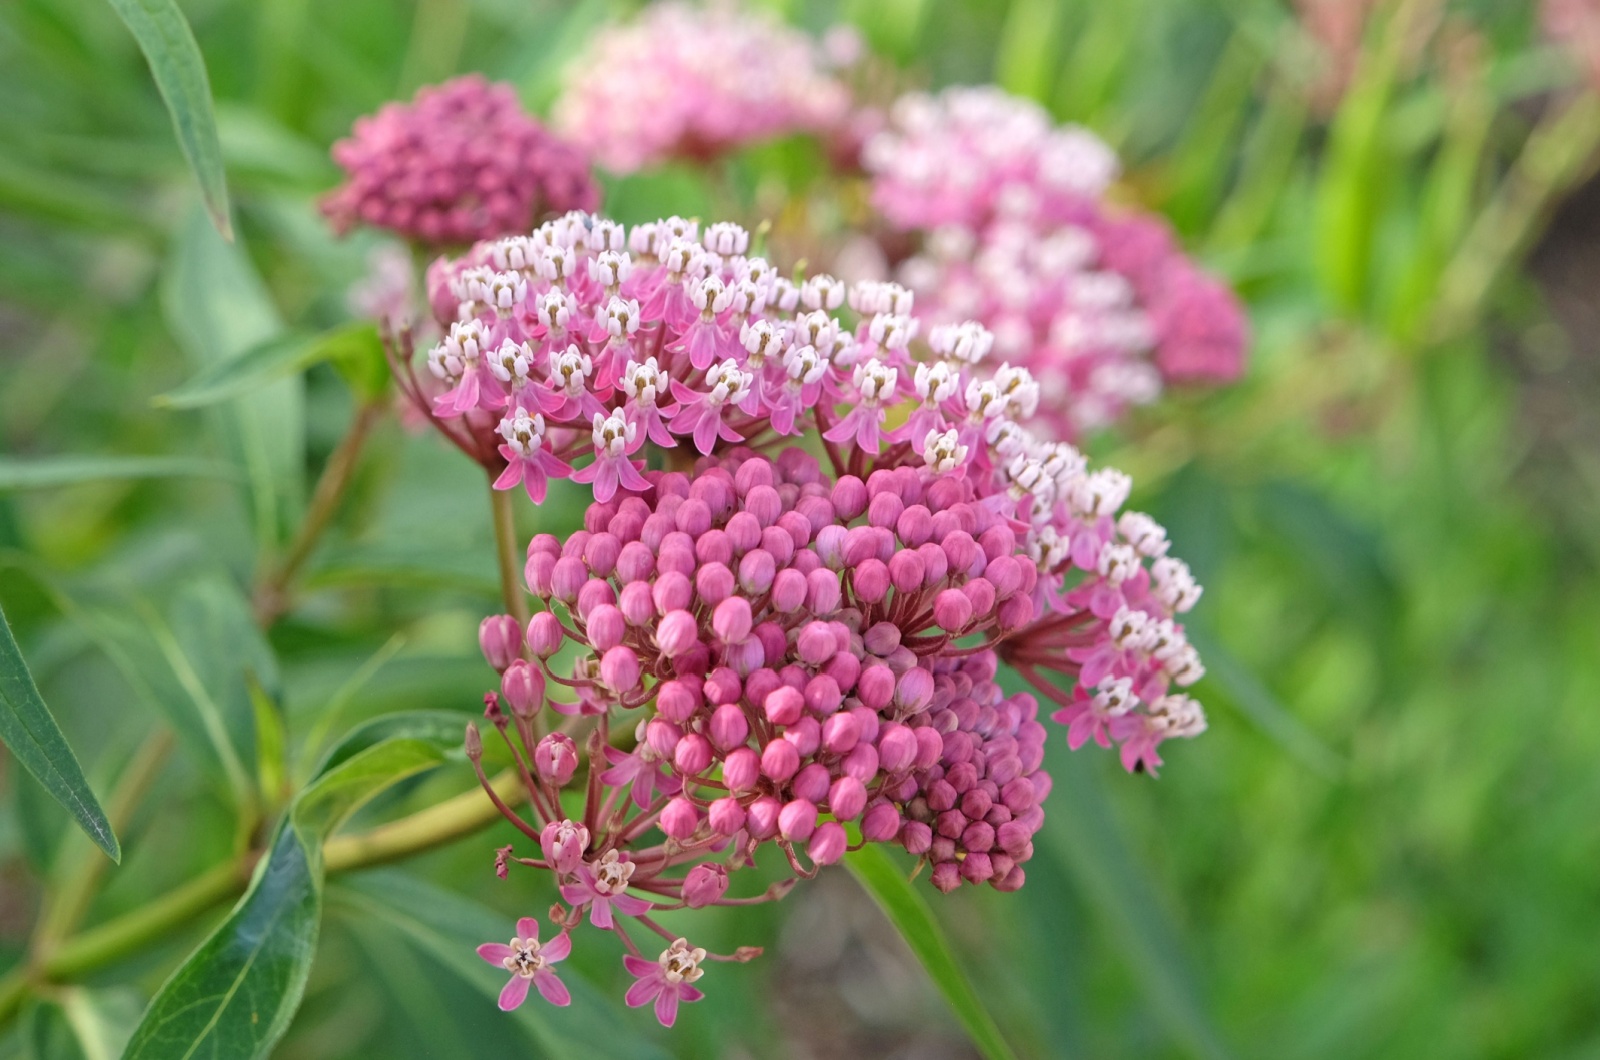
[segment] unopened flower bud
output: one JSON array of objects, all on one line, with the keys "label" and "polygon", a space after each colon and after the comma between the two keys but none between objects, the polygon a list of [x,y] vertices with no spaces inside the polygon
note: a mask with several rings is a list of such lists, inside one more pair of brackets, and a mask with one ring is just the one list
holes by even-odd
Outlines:
[{"label": "unopened flower bud", "polygon": [[833,816],[841,820],[852,820],[862,812],[868,797],[867,788],[857,779],[847,775],[836,779],[828,790],[827,798],[828,806]]},{"label": "unopened flower bud", "polygon": [[564,637],[561,624],[555,615],[547,611],[534,614],[530,620],[526,635],[526,641],[529,649],[537,658],[548,659],[560,650]]},{"label": "unopened flower bud", "polygon": [[712,629],[724,643],[735,643],[743,641],[749,637],[753,626],[753,617],[749,601],[742,596],[730,596],[717,605],[712,615]]},{"label": "unopened flower bud", "polygon": [[744,744],[749,734],[749,724],[742,708],[735,703],[727,703],[720,706],[713,712],[709,729],[711,740],[719,750],[727,751]]},{"label": "unopened flower bud", "polygon": [[682,795],[670,800],[662,811],[659,820],[659,825],[663,833],[670,838],[681,842],[690,839],[694,834],[698,826],[698,813],[693,803]]},{"label": "unopened flower bud", "polygon": [[618,693],[628,692],[638,686],[641,678],[641,666],[637,654],[630,648],[624,645],[620,645],[607,650],[601,660],[600,672],[602,682],[609,688]]},{"label": "unopened flower bud", "polygon": [[826,822],[816,827],[807,846],[807,853],[816,865],[828,865],[836,863],[844,854],[848,841],[847,833],[842,825],[837,822]]},{"label": "unopened flower bud", "polygon": [[761,757],[751,748],[738,748],[728,755],[723,761],[723,778],[730,791],[738,793],[751,791],[757,786],[761,773]]},{"label": "unopened flower bud", "polygon": [[593,608],[586,619],[586,630],[589,643],[595,650],[603,652],[622,643],[626,630],[626,621],[620,609],[611,604],[600,604]]},{"label": "unopened flower bud", "polygon": [[746,812],[746,827],[751,837],[760,840],[768,839],[777,834],[779,826],[779,816],[784,805],[772,796],[763,796],[751,802]]},{"label": "unopened flower bud", "polygon": [[804,842],[811,837],[816,828],[818,811],[815,804],[805,799],[794,799],[784,805],[780,812],[778,820],[779,833],[786,839],[792,842]]},{"label": "unopened flower bud", "polygon": [[673,761],[678,771],[685,776],[696,776],[708,769],[713,757],[713,750],[709,741],[698,733],[688,733],[679,741],[673,752]]},{"label": "unopened flower bud", "polygon": [[468,722],[465,729],[464,747],[467,757],[475,762],[481,759],[482,753],[482,745],[481,736],[477,727],[474,723]]},{"label": "unopened flower bud", "polygon": [[686,654],[698,641],[698,626],[692,614],[686,610],[675,610],[664,615],[656,629],[656,642],[663,653],[670,658]]},{"label": "unopened flower bud", "polygon": [[690,908],[703,908],[721,899],[728,889],[728,877],[726,867],[719,863],[708,862],[696,865],[685,876],[682,889],[685,904]]},{"label": "unopened flower bud", "polygon": [[722,836],[732,836],[745,826],[746,814],[737,798],[731,796],[713,800],[708,809],[708,821],[713,831]]},{"label": "unopened flower bud", "polygon": [[827,767],[817,762],[813,762],[801,768],[790,783],[791,791],[798,797],[813,802],[821,802],[826,799],[831,784]]},{"label": "unopened flower bud", "polygon": [[486,659],[495,670],[503,673],[520,655],[520,631],[516,619],[510,615],[495,615],[487,617],[480,622],[479,635],[480,647]]},{"label": "unopened flower bud", "polygon": [[535,769],[542,780],[559,788],[564,785],[572,778],[578,764],[577,750],[573,741],[565,734],[553,733],[542,738],[536,746],[534,756]]},{"label": "unopened flower bud", "polygon": [[550,822],[541,832],[540,843],[545,859],[560,873],[573,873],[583,864],[583,857],[588,845],[590,836],[586,828],[569,820]]},{"label": "unopened flower bud", "polygon": [[933,833],[930,825],[917,821],[906,822],[901,830],[900,835],[901,840],[908,852],[914,855],[920,855],[925,853],[931,848],[933,840]]},{"label": "unopened flower bud", "polygon": [[918,749],[917,741],[914,732],[905,726],[892,723],[881,731],[877,746],[881,768],[890,774],[903,772],[911,767],[915,761]]},{"label": "unopened flower bud", "polygon": [[524,718],[532,716],[543,706],[545,693],[545,679],[543,673],[525,660],[519,659],[511,664],[502,675],[501,694],[516,715]]},{"label": "unopened flower bud", "polygon": [[786,781],[796,773],[799,767],[800,753],[791,742],[780,738],[770,741],[763,750],[761,757],[761,773],[779,783]]}]

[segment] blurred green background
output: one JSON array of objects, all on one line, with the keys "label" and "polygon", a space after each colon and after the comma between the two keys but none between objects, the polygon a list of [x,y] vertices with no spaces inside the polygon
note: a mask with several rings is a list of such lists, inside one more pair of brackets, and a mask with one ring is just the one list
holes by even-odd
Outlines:
[{"label": "blurred green background", "polygon": [[[811,30],[853,21],[906,87],[993,80],[1105,135],[1127,159],[1123,195],[1171,216],[1189,248],[1240,286],[1257,332],[1247,379],[1222,393],[1174,396],[1087,449],[1124,469],[1208,588],[1195,617],[1211,731],[1173,752],[1160,780],[1122,774],[1110,755],[1051,744],[1056,788],[1023,892],[929,894],[980,992],[1023,1057],[1600,1057],[1600,951],[1592,934],[1600,853],[1600,580],[1600,191],[1584,189],[1600,144],[1600,103],[1571,56],[1542,36],[1536,4],[1253,0],[782,0],[767,5]],[[103,0],[11,0],[0,7],[0,602],[102,802],[144,764],[150,791],[118,822],[126,858],[112,869],[0,752],[0,970],[24,962],[48,895],[83,892],[71,923],[109,924],[239,851],[238,805],[181,725],[167,754],[160,700],[202,689],[249,704],[245,668],[284,706],[298,763],[363,716],[407,708],[478,709],[487,676],[473,634],[498,597],[488,510],[478,472],[439,442],[385,417],[292,608],[262,643],[248,619],[258,540],[281,540],[354,411],[349,386],[326,364],[209,411],[153,403],[207,364],[287,329],[317,331],[349,319],[344,292],[364,271],[373,238],[332,239],[312,203],[338,177],[325,152],[359,114],[462,70],[508,80],[543,114],[586,37],[628,6],[587,0],[195,0],[183,3],[210,70],[239,243],[222,244],[208,224],[135,41]],[[846,873],[833,871],[774,908],[695,913],[702,942],[768,947],[755,965],[714,968],[670,1035],[633,1012],[627,1026],[681,1057],[975,1056],[905,947]],[[277,1055],[293,1058],[542,1055],[520,1023],[394,922],[392,909],[428,909],[460,954],[551,899],[489,870],[505,827],[391,867],[336,878],[307,999]],[[114,1056],[116,1037],[225,905],[155,942],[96,960],[5,1014],[0,1056]],[[818,196],[817,151],[799,142],[755,148],[734,161],[729,186],[683,168],[608,181],[608,202],[623,221],[722,208],[756,221],[764,202]],[[105,481],[71,455],[188,457],[199,474]],[[461,765],[398,788],[366,813],[377,821],[469,788]],[[559,531],[579,521],[576,493],[559,491],[520,528]],[[615,955],[596,945],[572,961],[603,990],[621,994]],[[273,474],[239,482],[223,438]]]}]

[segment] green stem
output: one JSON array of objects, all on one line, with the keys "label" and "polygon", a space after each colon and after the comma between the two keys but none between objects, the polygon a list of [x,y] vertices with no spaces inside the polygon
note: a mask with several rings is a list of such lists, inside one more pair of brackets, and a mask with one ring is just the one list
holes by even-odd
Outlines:
[{"label": "green stem", "polygon": [[525,629],[530,618],[530,612],[525,592],[521,582],[522,573],[519,558],[521,552],[516,534],[512,491],[491,489],[490,493],[503,599],[508,612],[516,618],[520,626]]},{"label": "green stem", "polygon": [[366,442],[384,411],[384,402],[380,399],[366,401],[359,406],[349,428],[329,458],[318,480],[304,518],[284,558],[263,581],[256,594],[257,616],[262,627],[270,626],[287,609],[289,586],[313,551],[336,511],[348,487]]},{"label": "green stem", "polygon": [[[0,979],[0,1024],[10,1017],[36,983],[77,978],[133,952],[245,890],[261,851],[252,851],[241,857],[214,867],[146,905],[68,939]],[[476,787],[449,800],[364,833],[333,837],[322,848],[327,872],[350,871],[392,861],[464,838],[502,819],[481,788]],[[490,783],[503,798],[521,797],[523,784],[514,769],[498,774]]]}]

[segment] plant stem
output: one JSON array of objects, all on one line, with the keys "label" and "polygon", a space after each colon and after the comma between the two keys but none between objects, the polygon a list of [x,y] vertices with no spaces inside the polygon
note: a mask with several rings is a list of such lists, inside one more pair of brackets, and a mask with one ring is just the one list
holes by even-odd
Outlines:
[{"label": "plant stem", "polygon": [[490,493],[503,599],[509,613],[515,617],[520,627],[526,628],[531,615],[525,593],[521,583],[521,568],[511,491],[491,489]]},{"label": "plant stem", "polygon": [[312,552],[338,507],[350,482],[366,442],[385,409],[383,399],[372,399],[363,402],[358,408],[348,430],[328,459],[318,480],[305,515],[284,558],[263,581],[256,592],[256,607],[259,624],[269,626],[288,608],[287,589]]},{"label": "plant stem", "polygon": [[[244,891],[262,851],[251,851],[240,857],[216,866],[144,906],[81,933],[36,956],[35,961],[0,978],[0,1024],[10,1017],[37,982],[76,978],[125,956],[222,902]],[[350,871],[392,861],[440,846],[474,833],[500,819],[501,815],[480,787],[476,787],[444,802],[363,833],[333,837],[323,847],[324,866],[328,872]],[[498,774],[490,784],[504,799],[522,796],[522,781],[514,768]]]},{"label": "plant stem", "polygon": [[[30,947],[35,954],[46,953],[73,931],[87,911],[108,864],[107,860],[84,843],[65,853],[66,871],[62,873],[60,886],[49,894]],[[136,750],[124,769],[107,804],[107,815],[115,832],[124,833],[134,812],[158,774],[174,744],[172,733],[164,728],[150,735]]]}]

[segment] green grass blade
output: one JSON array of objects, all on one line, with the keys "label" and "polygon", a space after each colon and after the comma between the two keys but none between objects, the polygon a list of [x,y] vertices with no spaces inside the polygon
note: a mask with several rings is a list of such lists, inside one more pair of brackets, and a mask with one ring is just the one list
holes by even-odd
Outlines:
[{"label": "green grass blade", "polygon": [[844,864],[895,926],[980,1052],[989,1060],[1014,1060],[1015,1055],[954,957],[943,932],[924,898],[915,889],[906,875],[880,846],[869,844],[846,855]]},{"label": "green grass blade", "polygon": [[253,346],[227,360],[210,363],[184,384],[153,399],[155,405],[183,409],[203,407],[247,394],[262,386],[299,373],[318,363],[365,359],[375,352],[380,362],[382,354],[375,326],[368,321],[350,323],[316,335],[292,333],[276,336]]},{"label": "green grass blade", "polygon": [[174,477],[204,477],[227,478],[236,477],[233,469],[225,464],[197,458],[165,456],[61,455],[24,458],[0,457],[0,494],[33,489],[41,489],[95,482]]},{"label": "green grass blade", "polygon": [[148,62],[155,81],[172,118],[178,142],[196,178],[213,225],[230,242],[233,237],[225,175],[210,88],[204,60],[190,28],[175,0],[108,0],[132,33]]},{"label": "green grass blade", "polygon": [[0,738],[18,762],[68,811],[81,829],[114,861],[120,861],[120,846],[108,820],[89,785],[76,758],[39,693],[2,611],[0,611]]}]

